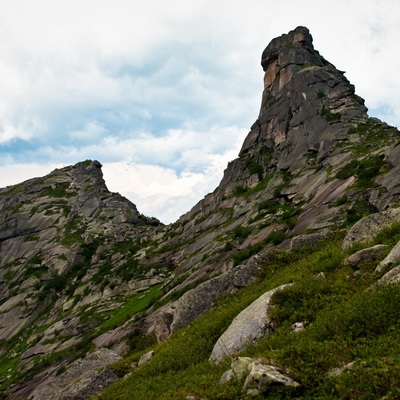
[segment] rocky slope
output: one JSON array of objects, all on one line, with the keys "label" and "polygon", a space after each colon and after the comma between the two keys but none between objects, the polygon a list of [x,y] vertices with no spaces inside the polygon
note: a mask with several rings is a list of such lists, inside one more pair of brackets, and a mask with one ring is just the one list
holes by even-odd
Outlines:
[{"label": "rocky slope", "polygon": [[345,76],[314,49],[309,31],[302,26],[273,40],[263,52],[261,62],[264,72],[264,88],[259,116],[245,139],[238,158],[229,163],[219,186],[173,224],[165,226],[140,214],[131,202],[119,195],[108,191],[103,180],[99,161],[88,161],[0,190],[0,327],[1,387],[12,398],[22,397],[39,399],[54,398],[54,392],[45,393],[50,382],[55,388],[58,375],[68,371],[69,365],[95,348],[109,348],[115,355],[112,359],[143,347],[153,337],[161,341],[211,308],[222,295],[247,286],[256,278],[262,259],[275,247],[287,249],[317,241],[331,232],[343,231],[366,215],[394,207],[399,201],[398,178],[400,150],[398,130],[368,116],[365,105]]}]

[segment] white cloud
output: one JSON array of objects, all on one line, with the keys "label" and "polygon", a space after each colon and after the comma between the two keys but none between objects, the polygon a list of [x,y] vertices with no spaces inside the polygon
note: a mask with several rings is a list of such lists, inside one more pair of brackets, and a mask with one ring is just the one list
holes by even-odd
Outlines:
[{"label": "white cloud", "polygon": [[208,193],[214,190],[222,178],[222,165],[226,166],[227,162],[232,159],[232,154],[227,154],[210,157],[210,166],[204,171],[196,173],[188,171],[177,174],[175,170],[153,165],[120,163],[107,163],[103,165],[103,173],[109,190],[120,193],[131,200],[142,214],[156,217],[165,223],[174,222],[185,212],[190,210],[196,203]]},{"label": "white cloud", "polygon": [[[193,0],[150,1],[128,0],[35,0],[1,0],[0,8],[0,165],[4,170],[17,164],[38,165],[37,171],[57,163],[72,164],[85,159],[98,159],[105,165],[119,166],[118,173],[106,178],[109,186],[116,185],[120,190],[142,199],[150,214],[169,220],[186,211],[217,184],[228,161],[235,158],[248,129],[257,117],[262,92],[263,74],[260,64],[261,53],[271,39],[301,25],[309,26],[316,47],[325,58],[344,71],[373,114],[400,127],[400,82],[397,72],[400,68],[400,57],[396,51],[400,28],[397,0],[363,0],[339,0],[322,4],[319,0],[296,1],[248,0],[229,1]],[[145,176],[149,192],[139,191]],[[0,187],[9,184],[4,175],[0,173]],[[118,184],[120,173],[131,186]],[[17,183],[21,174],[11,175]],[[135,166],[124,171],[123,165]]]},{"label": "white cloud", "polygon": [[22,164],[7,163],[9,164],[0,166],[0,173],[1,179],[0,188],[16,184],[32,178],[46,175],[54,169],[63,167],[63,165],[59,164],[20,163]]},{"label": "white cloud", "polygon": [[70,138],[81,142],[98,141],[109,132],[97,121],[93,121],[86,123],[82,130],[76,130],[69,133]]}]

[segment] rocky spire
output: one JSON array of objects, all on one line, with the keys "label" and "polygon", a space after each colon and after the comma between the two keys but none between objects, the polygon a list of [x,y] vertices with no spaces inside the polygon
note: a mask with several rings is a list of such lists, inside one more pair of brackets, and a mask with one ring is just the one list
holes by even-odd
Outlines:
[{"label": "rocky spire", "polygon": [[323,58],[313,47],[313,39],[307,28],[299,27],[294,30],[271,41],[262,54],[261,62],[264,72],[264,88],[259,116],[243,145],[240,156],[250,153],[257,153],[264,148],[279,150],[277,166],[281,169],[293,170],[299,167],[303,161],[303,155],[309,151],[318,153],[320,161],[327,155],[331,142],[345,138],[349,128],[349,123],[364,119],[367,111],[363,99],[355,95],[354,88],[342,73]]}]

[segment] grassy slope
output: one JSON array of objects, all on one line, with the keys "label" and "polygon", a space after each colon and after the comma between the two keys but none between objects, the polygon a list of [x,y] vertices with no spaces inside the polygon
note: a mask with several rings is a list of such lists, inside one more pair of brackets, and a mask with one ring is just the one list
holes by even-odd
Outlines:
[{"label": "grassy slope", "polygon": [[[175,334],[167,341],[154,347],[155,355],[148,363],[137,369],[130,370],[131,363],[139,358],[141,353],[133,354],[113,367],[121,374],[132,372],[127,378],[113,385],[99,396],[100,400],[131,399],[184,399],[190,395],[197,399],[241,399],[243,395],[238,383],[220,385],[219,380],[222,373],[229,368],[229,360],[217,366],[210,364],[208,358],[215,342],[238,313],[265,291],[287,282],[296,282],[293,286],[275,295],[274,300],[276,306],[272,314],[278,326],[273,334],[249,348],[243,355],[263,358],[281,367],[302,385],[301,389],[291,393],[270,393],[268,399],[295,398],[312,399],[375,399],[387,395],[387,399],[400,398],[400,291],[397,285],[392,285],[373,291],[365,291],[379,277],[373,272],[377,262],[361,265],[355,270],[344,263],[347,255],[341,251],[341,237],[337,236],[313,248],[309,247],[290,253],[277,252],[265,263],[262,275],[257,283],[233,295],[227,296],[212,310]],[[375,242],[392,244],[400,238],[400,228],[396,226],[380,235]],[[352,368],[336,377],[327,375],[332,369],[341,367],[355,361]],[[297,321],[305,321],[306,329],[299,333],[291,333],[290,326]]]}]

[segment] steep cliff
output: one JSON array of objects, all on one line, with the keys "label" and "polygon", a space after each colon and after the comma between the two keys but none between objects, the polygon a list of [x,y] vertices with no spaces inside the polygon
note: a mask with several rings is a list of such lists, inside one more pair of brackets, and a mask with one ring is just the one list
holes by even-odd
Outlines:
[{"label": "steep cliff", "polygon": [[[4,371],[3,383],[16,378],[21,373],[28,375],[56,351],[68,358],[69,350],[75,350],[85,341],[84,333],[97,326],[117,307],[137,289],[149,287],[163,280],[163,271],[140,270],[131,259],[133,253],[160,225],[159,221],[142,216],[131,202],[119,195],[108,191],[102,176],[101,165],[98,161],[86,161],[76,165],[57,170],[42,178],[37,178],[0,190],[0,337],[3,365],[19,365],[19,370]],[[93,319],[84,318],[84,312],[92,306]]]},{"label": "steep cliff", "polygon": [[[306,28],[300,27],[287,34],[273,40],[263,52],[261,64],[264,70],[264,88],[259,116],[245,139],[238,158],[229,163],[220,185],[167,230],[173,234],[180,233],[171,243],[177,246],[184,243],[179,261],[179,272],[197,270],[200,277],[205,268],[227,269],[232,258],[237,264],[267,245],[282,242],[288,246],[292,237],[306,231],[318,232],[326,228],[338,229],[370,212],[383,209],[398,199],[396,175],[397,165],[396,159],[399,149],[397,145],[398,131],[377,119],[369,118],[363,99],[356,95],[354,89],[342,72],[328,62],[313,48],[311,35]],[[193,243],[187,244],[187,238],[194,238]]]},{"label": "steep cliff", "polygon": [[78,393],[75,386],[68,393],[66,376],[75,376],[72,371],[80,370],[76,360],[95,350],[96,368],[105,372],[107,384],[117,378],[105,368],[112,360],[146,348],[157,340],[162,341],[210,309],[228,293],[236,292],[256,281],[274,249],[300,248],[337,233],[342,234],[354,223],[367,215],[393,207],[399,200],[399,131],[378,120],[368,117],[365,105],[345,76],[314,49],[311,35],[305,27],[298,28],[271,41],[262,54],[261,64],[264,71],[264,85],[259,116],[245,139],[238,158],[229,163],[219,186],[173,224],[165,226],[140,214],[135,205],[118,194],[108,192],[104,182],[99,161],[88,161],[0,190],[0,326],[1,388],[8,391],[11,398],[25,397],[43,399],[61,397],[59,385],[63,385],[63,396],[87,396],[102,378],[97,375]]}]

